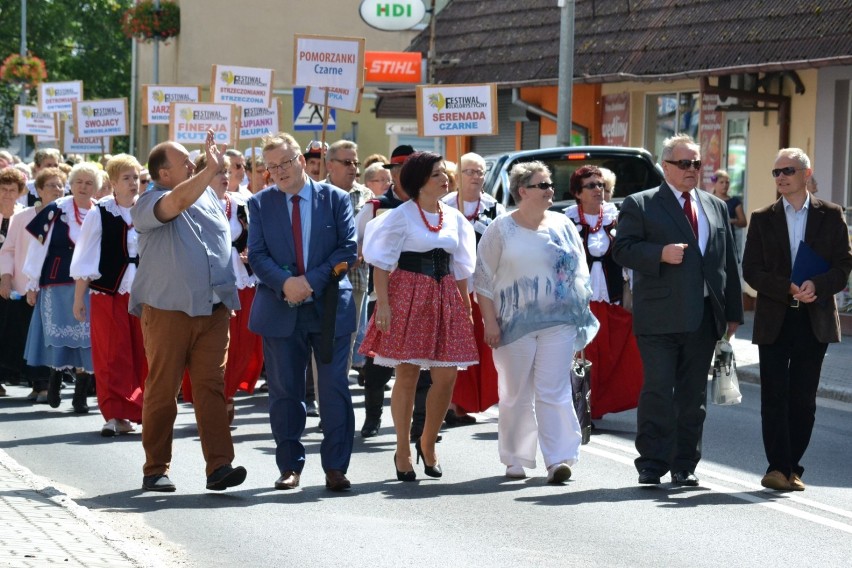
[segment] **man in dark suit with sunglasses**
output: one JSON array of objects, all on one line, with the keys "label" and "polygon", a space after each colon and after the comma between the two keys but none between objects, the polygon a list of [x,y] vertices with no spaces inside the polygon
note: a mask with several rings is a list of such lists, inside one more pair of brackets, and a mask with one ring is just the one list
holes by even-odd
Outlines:
[{"label": "man in dark suit with sunglasses", "polygon": [[701,457],[701,443],[705,414],[707,380],[716,341],[725,334],[732,335],[743,317],[741,289],[735,248],[724,201],[696,188],[701,175],[700,150],[690,136],[680,134],[666,139],[661,153],[665,181],[661,186],[632,195],[623,201],[613,251],[614,260],[634,272],[634,330],[642,358],[645,380],[639,400],[636,447],[640,455],[635,461],[640,484],[660,484],[662,475],[671,472],[672,483],[685,486],[699,485],[694,470]]},{"label": "man in dark suit with sunglasses", "polygon": [[846,286],[852,264],[848,230],[840,207],[817,198],[808,192],[807,183],[812,176],[809,158],[800,148],[788,148],[779,150],[772,173],[780,199],[753,213],[744,251],[743,275],[746,282],[758,292],[752,342],[758,345],[760,362],[762,431],[765,450],[769,464],[761,483],[765,487],[781,491],[803,491],[801,459],[807,448],[815,420],[816,398],[822,363],[828,344],[840,341],[838,313],[834,295]]}]

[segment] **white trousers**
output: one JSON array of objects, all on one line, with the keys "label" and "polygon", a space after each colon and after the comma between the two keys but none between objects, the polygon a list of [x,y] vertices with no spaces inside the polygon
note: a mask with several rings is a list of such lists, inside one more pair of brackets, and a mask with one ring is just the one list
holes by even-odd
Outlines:
[{"label": "white trousers", "polygon": [[562,325],[532,332],[509,344],[495,349],[493,353],[495,366],[498,372],[499,412],[498,431],[498,448],[501,462],[506,465],[518,465],[528,468],[536,468],[536,441],[540,444],[546,467],[562,462],[572,465],[578,461],[581,442],[580,427],[573,404],[569,371],[574,352],[573,348],[576,332],[575,326]]}]

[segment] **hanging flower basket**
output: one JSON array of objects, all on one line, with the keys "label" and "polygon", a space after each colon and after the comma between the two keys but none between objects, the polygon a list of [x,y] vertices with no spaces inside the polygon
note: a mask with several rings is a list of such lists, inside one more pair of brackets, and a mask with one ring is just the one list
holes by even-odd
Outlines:
[{"label": "hanging flower basket", "polygon": [[28,54],[24,57],[19,54],[13,54],[8,56],[4,59],[0,68],[0,81],[22,85],[31,88],[47,78],[47,72],[45,62],[41,59],[35,56]]},{"label": "hanging flower basket", "polygon": [[152,0],[142,0],[126,11],[122,17],[122,32],[129,38],[135,38],[141,41],[149,42],[155,40],[165,40],[177,36],[180,31],[180,8],[175,2],[168,0],[160,0],[158,10]]}]

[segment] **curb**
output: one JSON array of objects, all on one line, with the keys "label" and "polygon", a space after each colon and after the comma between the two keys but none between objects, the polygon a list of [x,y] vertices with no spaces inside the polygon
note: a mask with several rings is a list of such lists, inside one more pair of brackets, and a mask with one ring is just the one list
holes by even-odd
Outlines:
[{"label": "curb", "polygon": [[[818,386],[817,397],[846,403],[852,403],[852,394],[849,390],[832,387]],[[759,372],[752,369],[741,368],[737,368],[737,377],[740,382],[759,385],[760,381]]]}]

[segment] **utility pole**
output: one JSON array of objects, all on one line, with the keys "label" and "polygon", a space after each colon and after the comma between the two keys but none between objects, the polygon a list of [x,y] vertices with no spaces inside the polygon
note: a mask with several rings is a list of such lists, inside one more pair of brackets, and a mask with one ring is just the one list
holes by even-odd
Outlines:
[{"label": "utility pole", "polygon": [[557,146],[571,146],[572,118],[572,99],[574,66],[573,62],[574,42],[574,18],[575,0],[558,0],[558,5],[561,9],[559,63],[557,125]]},{"label": "utility pole", "polygon": [[[159,46],[160,40],[159,36],[155,36],[153,44],[152,80],[152,84],[155,85],[159,84]],[[149,152],[157,143],[157,125],[153,124],[149,124],[148,128],[149,132]],[[154,7],[158,12],[160,9],[160,0],[154,0]]]},{"label": "utility pole", "polygon": [[[27,5],[26,0],[21,0],[21,34],[20,53],[21,57],[27,57]],[[26,135],[22,133],[20,143],[21,145],[19,157],[23,160],[25,159],[26,151]],[[21,84],[20,103],[22,105],[27,105],[27,85]]]}]

